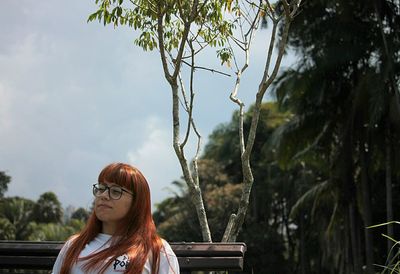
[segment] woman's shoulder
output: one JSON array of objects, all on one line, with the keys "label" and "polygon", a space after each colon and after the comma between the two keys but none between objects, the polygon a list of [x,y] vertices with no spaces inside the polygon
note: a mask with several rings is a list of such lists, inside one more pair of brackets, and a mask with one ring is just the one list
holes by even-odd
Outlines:
[{"label": "woman's shoulder", "polygon": [[162,274],[179,274],[179,267],[178,260],[173,250],[170,245],[166,240],[162,239],[161,238],[162,243],[162,247],[160,251],[160,262],[159,273]]},{"label": "woman's shoulder", "polygon": [[66,243],[67,242],[72,242],[78,238],[79,236],[79,234],[75,234],[71,236],[67,239]]},{"label": "woman's shoulder", "polygon": [[160,252],[165,254],[167,255],[176,256],[172,248],[168,242],[164,239],[161,238],[162,246],[161,250]]},{"label": "woman's shoulder", "polygon": [[79,234],[75,234],[71,236],[65,241],[65,242],[63,246],[64,249],[70,247],[73,242],[79,237]]}]

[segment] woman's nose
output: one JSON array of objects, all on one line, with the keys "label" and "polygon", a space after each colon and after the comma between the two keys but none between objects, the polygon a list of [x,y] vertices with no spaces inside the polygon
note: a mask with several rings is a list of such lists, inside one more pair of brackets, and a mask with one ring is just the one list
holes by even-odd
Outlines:
[{"label": "woman's nose", "polygon": [[110,199],[110,192],[109,194],[110,189],[107,189],[98,196],[101,198],[105,198]]}]

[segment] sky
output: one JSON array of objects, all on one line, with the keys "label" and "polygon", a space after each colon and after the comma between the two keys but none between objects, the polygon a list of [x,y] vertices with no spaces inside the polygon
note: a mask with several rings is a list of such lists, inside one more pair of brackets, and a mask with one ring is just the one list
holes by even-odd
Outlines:
[{"label": "sky", "polygon": [[[125,162],[140,168],[150,184],[152,203],[155,204],[172,195],[171,182],[181,178],[182,172],[172,147],[172,121],[171,92],[163,74],[158,52],[145,52],[133,43],[137,33],[127,27],[115,28],[95,22],[87,23],[88,15],[96,11],[95,0],[43,0],[39,1],[25,0],[3,0],[0,12],[0,170],[13,177],[5,196],[19,196],[37,200],[42,193],[52,191],[57,195],[64,208],[68,206],[89,208],[92,202],[91,185],[97,182],[97,177],[102,168],[112,162]],[[196,101],[194,116],[204,144],[212,131],[219,124],[228,122],[236,107],[228,98],[235,81],[235,77],[226,77],[199,70],[196,76]],[[250,67],[243,76],[239,96],[248,106],[254,101],[256,89],[260,81],[267,50],[268,30],[263,29],[258,32],[252,49]],[[233,70],[219,64],[212,50],[199,57],[199,65],[206,66],[234,75]],[[195,146],[194,138],[188,148],[187,158],[192,159]],[[283,67],[293,64],[293,57],[284,58]]]}]

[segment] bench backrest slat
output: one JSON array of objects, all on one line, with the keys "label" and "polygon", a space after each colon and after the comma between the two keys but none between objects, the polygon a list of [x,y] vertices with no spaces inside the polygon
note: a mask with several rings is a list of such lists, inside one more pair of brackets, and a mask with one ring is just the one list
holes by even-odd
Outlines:
[{"label": "bench backrest slat", "polygon": [[[171,246],[178,258],[181,271],[188,272],[198,270],[232,270],[239,271],[243,270],[244,260],[244,255],[246,251],[246,245],[243,243],[170,243]],[[51,269],[59,252],[63,245],[63,242],[39,242],[17,241],[0,241],[0,269]]]}]

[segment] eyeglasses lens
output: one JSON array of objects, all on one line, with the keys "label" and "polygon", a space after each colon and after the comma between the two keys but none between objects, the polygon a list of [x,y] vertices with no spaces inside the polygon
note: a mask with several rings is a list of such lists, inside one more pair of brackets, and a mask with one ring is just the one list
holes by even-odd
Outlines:
[{"label": "eyeglasses lens", "polygon": [[100,184],[94,184],[93,187],[93,195],[97,197],[101,195],[106,191],[108,190],[109,197],[116,200],[121,198],[122,194],[123,191],[121,187],[116,186],[112,186],[110,187]]}]

